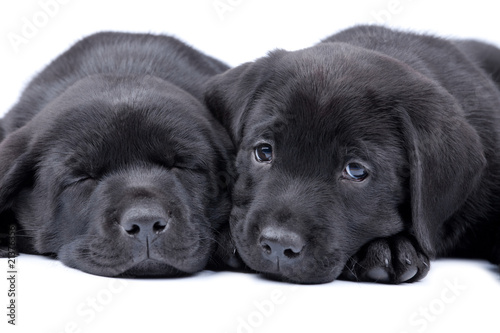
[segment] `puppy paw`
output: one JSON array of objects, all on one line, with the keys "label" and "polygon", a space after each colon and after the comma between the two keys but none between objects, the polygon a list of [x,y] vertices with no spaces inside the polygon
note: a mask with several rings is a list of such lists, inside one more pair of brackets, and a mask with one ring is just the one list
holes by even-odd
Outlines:
[{"label": "puppy paw", "polygon": [[415,248],[409,238],[401,235],[397,235],[392,237],[374,240],[366,245],[354,256],[349,259],[340,278],[355,281],[361,281],[385,283],[395,284],[418,281],[427,275],[430,265],[429,258],[423,253]]}]

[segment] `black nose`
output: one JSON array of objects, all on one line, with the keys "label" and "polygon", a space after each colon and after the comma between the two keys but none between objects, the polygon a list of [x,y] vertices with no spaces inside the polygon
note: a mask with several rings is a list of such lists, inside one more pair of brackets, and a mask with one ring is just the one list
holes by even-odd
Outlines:
[{"label": "black nose", "polygon": [[299,257],[305,245],[305,242],[301,236],[294,232],[279,228],[266,227],[261,233],[260,240],[260,245],[263,252],[264,256],[273,261],[277,259],[282,263],[293,261]]},{"label": "black nose", "polygon": [[144,205],[146,206],[136,206],[128,209],[122,216],[120,224],[127,234],[134,237],[145,240],[148,237],[150,241],[159,234],[166,230],[168,222],[168,215],[158,206]]}]

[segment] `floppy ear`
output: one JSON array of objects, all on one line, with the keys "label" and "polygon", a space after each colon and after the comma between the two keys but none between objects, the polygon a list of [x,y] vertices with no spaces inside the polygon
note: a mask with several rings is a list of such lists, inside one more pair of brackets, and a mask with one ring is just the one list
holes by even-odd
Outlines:
[{"label": "floppy ear", "polygon": [[246,114],[260,91],[265,85],[273,70],[275,61],[288,52],[283,50],[275,50],[265,57],[253,62],[246,63],[215,76],[207,83],[205,94],[205,102],[210,110],[229,132],[232,140],[237,145],[239,145],[244,127]]},{"label": "floppy ear", "polygon": [[2,121],[0,118],[0,143],[3,139],[5,134],[4,135],[4,130],[2,125]]},{"label": "floppy ear", "polygon": [[[18,192],[25,186],[29,185],[34,180],[34,163],[33,158],[27,150],[29,144],[30,136],[29,131],[23,127],[15,132],[6,136],[4,140],[0,142],[0,233],[4,237],[0,237],[0,257],[12,256],[12,252],[8,253],[9,235],[15,222],[15,217],[13,213],[10,209]],[[23,245],[18,240],[17,248]]]},{"label": "floppy ear", "polygon": [[30,129],[25,126],[6,136],[4,140],[0,142],[0,214],[10,208],[17,193],[25,186],[33,182],[34,176],[34,171],[36,162],[34,157],[29,148],[31,136]]},{"label": "floppy ear", "polygon": [[[458,232],[458,230],[444,231],[443,224],[459,210],[474,191],[478,189],[486,164],[483,147],[479,136],[476,131],[465,119],[463,111],[456,101],[447,93],[439,89],[425,90],[420,91],[425,95],[410,103],[410,109],[400,110],[403,118],[403,129],[407,146],[410,166],[410,177],[411,213],[412,219],[411,232],[416,238],[423,250],[432,257],[445,250],[442,240],[443,232]],[[459,228],[464,226],[455,226]]]}]

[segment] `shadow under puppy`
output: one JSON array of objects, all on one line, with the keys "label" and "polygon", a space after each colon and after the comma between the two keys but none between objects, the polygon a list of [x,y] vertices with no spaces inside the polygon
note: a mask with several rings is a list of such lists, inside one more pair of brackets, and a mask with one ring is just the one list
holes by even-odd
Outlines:
[{"label": "shadow under puppy", "polygon": [[[4,234],[14,224],[18,230],[17,244],[19,252],[55,255],[67,265],[93,274],[109,276],[166,276],[197,272],[204,268],[216,246],[216,237],[227,223],[230,206],[229,188],[226,180],[231,168],[232,143],[225,131],[201,102],[205,83],[208,78],[227,69],[226,65],[193,49],[172,37],[144,34],[98,33],[80,41],[59,57],[33,79],[15,106],[6,115],[0,123],[4,138],[0,145],[0,225]],[[0,254],[7,255],[5,242]]]},{"label": "shadow under puppy", "polygon": [[380,27],[360,26],[343,31],[310,48],[292,52],[277,50],[254,62],[247,63],[214,77],[207,87],[206,101],[210,109],[225,124],[237,148],[236,167],[238,176],[234,189],[230,228],[238,253],[250,268],[279,279],[301,283],[324,283],[341,277],[353,280],[395,283],[418,281],[428,273],[430,258],[451,255],[486,258],[499,264],[500,184],[500,92],[498,88],[500,68],[500,50],[486,44],[472,41],[452,41],[429,36],[399,32]]}]

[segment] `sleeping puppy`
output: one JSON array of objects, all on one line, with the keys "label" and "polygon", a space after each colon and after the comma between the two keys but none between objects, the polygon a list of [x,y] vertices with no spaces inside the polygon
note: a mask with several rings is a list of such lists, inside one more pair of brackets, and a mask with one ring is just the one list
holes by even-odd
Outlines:
[{"label": "sleeping puppy", "polygon": [[[145,34],[99,33],[83,39],[55,60],[30,83],[17,103],[0,123],[4,139],[0,144],[0,225],[4,234],[12,226],[17,229],[17,244],[19,252],[54,255],[67,265],[89,273],[107,276],[170,276],[196,272],[204,268],[215,247],[215,238],[227,222],[231,204],[225,175],[230,173],[232,144],[229,137],[201,102],[204,83],[210,77],[227,69],[225,65],[170,37]],[[4,236],[2,256],[6,256],[6,240]]]},{"label": "sleeping puppy", "polygon": [[499,50],[481,43],[488,52],[482,52],[468,42],[457,42],[370,26],[360,26],[336,34],[313,47],[293,52],[277,50],[254,62],[247,63],[216,76],[210,81],[205,98],[211,111],[224,123],[237,147],[236,167],[238,176],[234,189],[230,228],[238,253],[250,268],[275,278],[300,283],[323,283],[339,278],[390,283],[412,282],[423,278],[429,270],[429,260],[438,256],[457,255],[487,258],[498,263],[500,259],[498,234],[500,221],[500,93],[492,75],[500,69]]}]

